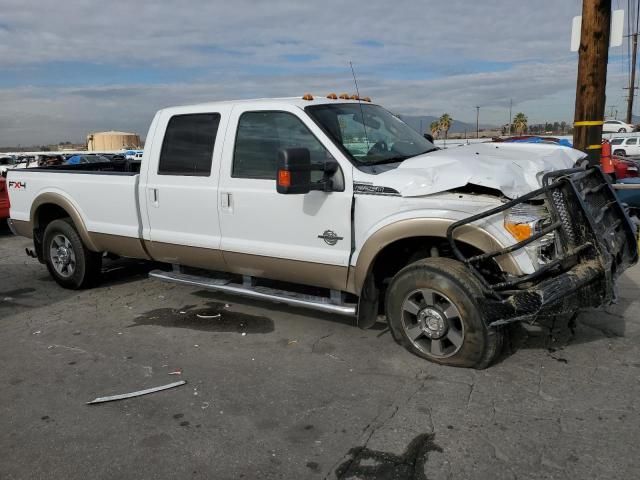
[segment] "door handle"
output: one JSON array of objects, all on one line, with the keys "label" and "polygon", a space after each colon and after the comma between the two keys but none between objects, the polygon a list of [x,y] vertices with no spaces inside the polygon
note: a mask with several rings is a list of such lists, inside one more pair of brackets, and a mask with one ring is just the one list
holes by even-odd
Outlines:
[{"label": "door handle", "polygon": [[224,209],[228,211],[232,211],[232,194],[228,192],[221,192],[220,196],[221,206]]},{"label": "door handle", "polygon": [[159,205],[159,193],[157,188],[149,188],[149,196],[150,200],[154,207],[158,207]]}]

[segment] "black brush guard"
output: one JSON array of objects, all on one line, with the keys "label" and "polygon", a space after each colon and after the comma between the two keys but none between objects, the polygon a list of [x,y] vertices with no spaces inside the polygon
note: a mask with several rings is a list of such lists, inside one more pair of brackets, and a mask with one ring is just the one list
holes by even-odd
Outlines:
[{"label": "black brush guard", "polygon": [[[634,227],[619,202],[610,183],[599,168],[552,171],[543,177],[543,187],[493,209],[454,223],[448,228],[447,237],[455,256],[469,268],[482,284],[485,296],[478,300],[489,325],[493,326],[537,317],[572,313],[582,308],[600,307],[615,301],[615,281],[622,272],[638,261],[638,246]],[[458,228],[506,211],[517,205],[545,197],[551,220],[531,237],[506,248],[470,257],[464,255],[454,237]],[[554,231],[556,236],[556,257],[533,273],[519,276],[506,275],[500,282],[492,283],[482,271],[481,263],[521,250]]]}]

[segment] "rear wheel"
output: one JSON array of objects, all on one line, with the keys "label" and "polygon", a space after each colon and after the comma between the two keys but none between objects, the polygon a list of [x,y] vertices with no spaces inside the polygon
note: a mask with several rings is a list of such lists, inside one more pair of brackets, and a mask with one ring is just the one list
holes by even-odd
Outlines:
[{"label": "rear wheel", "polygon": [[99,279],[101,271],[102,258],[101,254],[87,250],[70,219],[57,219],[47,225],[44,235],[43,252],[48,270],[57,283],[66,288],[73,289],[87,288],[94,285]]},{"label": "rear wheel", "polygon": [[387,316],[392,334],[397,341],[414,354],[436,363],[462,367],[487,368],[501,351],[503,332],[498,328],[488,328],[478,306],[477,299],[483,296],[479,283],[460,262],[444,258],[428,258],[409,265],[400,271],[392,280],[388,290],[386,302]]},{"label": "rear wheel", "polygon": [[618,131],[618,133],[626,133],[626,129],[624,128],[620,128]]}]

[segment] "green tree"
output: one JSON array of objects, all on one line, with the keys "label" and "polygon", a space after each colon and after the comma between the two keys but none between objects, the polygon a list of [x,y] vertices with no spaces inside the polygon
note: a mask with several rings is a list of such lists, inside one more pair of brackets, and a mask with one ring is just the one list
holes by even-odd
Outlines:
[{"label": "green tree", "polygon": [[513,122],[513,129],[520,135],[524,134],[527,130],[528,118],[524,113],[520,112],[515,115]]},{"label": "green tree", "polygon": [[566,121],[562,121],[560,124],[561,130],[561,134],[564,135],[567,127],[567,123]]}]

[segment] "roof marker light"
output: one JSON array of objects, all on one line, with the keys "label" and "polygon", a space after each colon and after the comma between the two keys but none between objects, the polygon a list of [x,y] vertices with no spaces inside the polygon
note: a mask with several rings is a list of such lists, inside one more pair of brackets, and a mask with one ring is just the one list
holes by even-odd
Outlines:
[{"label": "roof marker light", "polygon": [[328,100],[329,99],[333,99],[334,100],[338,99],[337,95],[335,93],[331,93],[327,95]]},{"label": "roof marker light", "polygon": [[339,98],[341,99],[348,100],[349,98],[349,94],[347,93],[344,93],[340,94]]},{"label": "roof marker light", "polygon": [[305,93],[303,97],[302,98],[303,100],[310,101],[314,100],[314,97],[309,93]]},{"label": "roof marker light", "polygon": [[363,97],[362,99],[363,101],[371,103],[371,98],[367,96],[368,97]]},{"label": "roof marker light", "polygon": [[351,95],[350,99],[353,100],[360,100],[359,96],[354,94],[355,95]]}]

